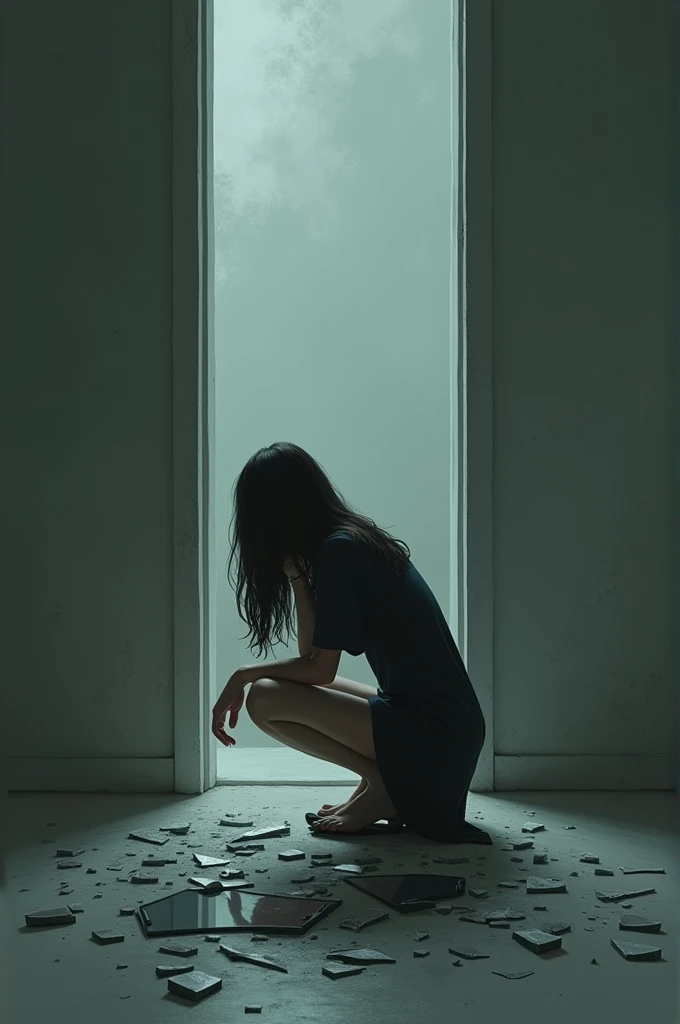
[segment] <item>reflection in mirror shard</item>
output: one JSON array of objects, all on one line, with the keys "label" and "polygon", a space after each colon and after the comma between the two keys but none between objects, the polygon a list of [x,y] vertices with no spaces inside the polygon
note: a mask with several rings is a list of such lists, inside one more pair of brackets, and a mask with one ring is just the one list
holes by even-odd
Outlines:
[{"label": "reflection in mirror shard", "polygon": [[187,934],[253,931],[274,934],[302,934],[314,926],[324,917],[341,904],[341,901],[309,898],[299,898],[276,894],[247,891],[237,889],[216,893],[192,889],[178,892],[139,907],[139,915],[147,937]]},{"label": "reflection in mirror shard", "polygon": [[425,902],[461,896],[465,893],[465,878],[457,876],[425,874],[396,874],[394,875],[373,875],[366,877],[357,877],[347,878],[346,882],[398,910],[404,911],[421,901]]}]

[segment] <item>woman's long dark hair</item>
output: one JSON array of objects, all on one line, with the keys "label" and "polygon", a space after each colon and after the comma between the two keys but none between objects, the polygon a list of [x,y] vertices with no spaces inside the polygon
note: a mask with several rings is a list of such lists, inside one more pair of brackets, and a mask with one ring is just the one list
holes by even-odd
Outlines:
[{"label": "woman's long dark hair", "polygon": [[238,553],[237,585],[235,589],[239,616],[249,627],[249,650],[258,649],[256,656],[273,647],[272,636],[281,643],[283,626],[289,636],[293,627],[290,587],[282,565],[286,557],[294,557],[309,579],[314,558],[323,540],[333,531],[341,529],[364,541],[397,572],[405,572],[410,562],[410,550],[404,542],[395,539],[372,520],[357,513],[335,488],[319,463],[300,447],[291,443],[278,442],[256,452],[245,465],[236,482],[232,526],[235,522],[227,573],[233,589],[232,564]]}]

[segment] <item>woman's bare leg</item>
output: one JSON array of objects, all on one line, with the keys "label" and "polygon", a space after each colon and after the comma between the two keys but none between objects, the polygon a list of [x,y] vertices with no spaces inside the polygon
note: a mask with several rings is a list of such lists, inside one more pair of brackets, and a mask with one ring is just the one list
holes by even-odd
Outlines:
[{"label": "woman's bare leg", "polygon": [[[326,689],[330,689],[360,697],[367,700],[376,693],[376,688],[364,683],[337,676]],[[321,816],[333,815],[345,810],[351,802],[365,791],[369,783],[362,777],[353,793],[346,800],[334,805],[324,804],[317,813]]]},{"label": "woman's bare leg", "polygon": [[355,797],[343,812],[340,819],[337,815],[323,819],[335,831],[355,831],[383,818],[394,819],[396,813],[383,784],[375,758],[370,710],[365,701],[352,694],[282,680],[262,679],[252,685],[246,701],[247,710],[255,723],[266,732],[290,746],[347,768],[366,780],[367,788]]}]

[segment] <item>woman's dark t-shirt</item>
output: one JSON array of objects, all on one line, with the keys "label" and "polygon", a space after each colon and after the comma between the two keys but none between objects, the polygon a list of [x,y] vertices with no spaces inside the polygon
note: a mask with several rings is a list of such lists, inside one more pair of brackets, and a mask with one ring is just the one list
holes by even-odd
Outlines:
[{"label": "woman's dark t-shirt", "polygon": [[378,697],[406,697],[447,705],[457,719],[481,718],[482,712],[456,644],[436,598],[413,564],[401,575],[364,541],[342,529],[329,535],[321,545],[312,569],[312,583],[316,607],[312,644],[316,648],[346,651],[355,656],[365,653],[378,682]]}]

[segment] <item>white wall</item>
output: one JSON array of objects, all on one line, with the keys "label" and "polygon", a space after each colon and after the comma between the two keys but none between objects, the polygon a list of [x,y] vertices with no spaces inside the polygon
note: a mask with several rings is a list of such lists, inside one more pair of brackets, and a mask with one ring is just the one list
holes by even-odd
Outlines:
[{"label": "white wall", "polygon": [[[672,5],[671,0],[640,4],[618,0],[580,0],[567,4],[518,0],[494,3],[493,181],[495,738],[504,780],[533,778],[596,786],[600,780],[671,785],[676,710],[673,585],[678,569],[673,542],[673,479],[678,457],[673,430],[674,404],[672,314]],[[523,767],[504,758],[536,754]]]},{"label": "white wall", "polygon": [[[218,679],[225,681],[237,666],[255,660],[242,638],[248,629],[237,616],[234,593],[225,579],[233,483],[246,460],[260,447],[278,440],[293,440],[319,459],[347,499],[411,546],[413,558],[448,613],[450,563],[449,452],[450,438],[449,287],[451,176],[450,131],[450,0],[389,0],[297,5],[295,18],[260,0],[217,1],[215,12],[215,196],[217,227],[216,362],[218,621]],[[235,734],[238,745],[273,745],[243,714]],[[367,661],[343,655],[339,674],[374,683]],[[276,647],[274,658],[297,656],[294,637],[289,648]]]},{"label": "white wall", "polygon": [[2,73],[3,182],[9,200],[3,227],[9,260],[4,263],[2,410],[2,678],[8,755],[40,759],[15,763],[11,776],[41,787],[71,779],[74,786],[96,787],[106,781],[98,770],[104,764],[144,787],[153,779],[173,785],[173,649],[171,8],[166,2],[69,3],[9,4],[3,12]]}]

